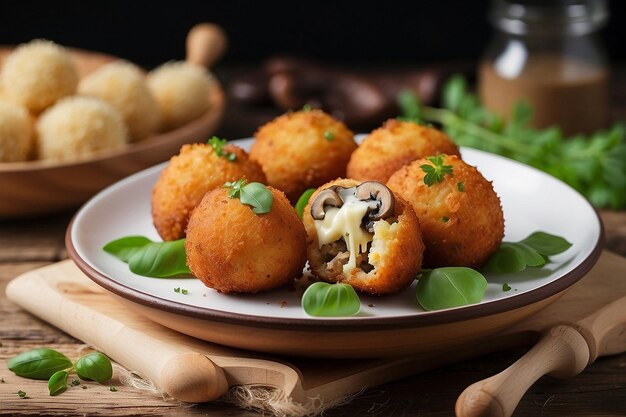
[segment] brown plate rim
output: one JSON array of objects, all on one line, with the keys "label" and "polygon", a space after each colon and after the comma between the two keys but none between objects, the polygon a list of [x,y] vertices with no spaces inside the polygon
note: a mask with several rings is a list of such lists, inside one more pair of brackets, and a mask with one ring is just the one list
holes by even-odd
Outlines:
[{"label": "brown plate rim", "polygon": [[589,272],[595,264],[602,252],[605,237],[604,226],[598,212],[594,210],[600,229],[598,239],[591,253],[575,268],[554,281],[537,288],[512,297],[488,303],[470,305],[457,308],[430,312],[426,314],[404,317],[376,317],[365,320],[345,319],[282,318],[266,317],[227,312],[189,305],[148,294],[117,282],[96,270],[80,257],[71,238],[71,232],[78,213],[82,212],[82,206],[73,217],[66,230],[65,243],[69,256],[86,276],[103,288],[130,301],[171,313],[211,321],[238,324],[252,324],[256,326],[276,329],[298,327],[298,330],[319,331],[356,331],[400,329],[412,327],[423,327],[470,320],[512,311],[535,303],[565,290],[574,284]]}]

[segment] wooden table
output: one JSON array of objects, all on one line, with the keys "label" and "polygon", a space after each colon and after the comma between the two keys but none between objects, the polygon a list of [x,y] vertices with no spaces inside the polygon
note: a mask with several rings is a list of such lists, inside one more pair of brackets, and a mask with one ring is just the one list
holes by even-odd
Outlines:
[{"label": "wooden table", "polygon": [[[0,223],[0,350],[0,376],[5,382],[4,387],[0,378],[0,415],[19,413],[25,415],[135,415],[140,414],[169,415],[253,416],[257,413],[240,410],[229,405],[211,403],[190,407],[164,401],[160,398],[119,384],[117,380],[111,381],[117,388],[116,392],[110,391],[109,387],[86,382],[56,397],[49,397],[45,381],[34,381],[15,377],[6,367],[6,360],[17,353],[37,347],[46,346],[57,349],[75,358],[83,345],[77,340],[23,311],[6,299],[4,289],[10,280],[21,273],[66,258],[63,240],[64,232],[72,213],[65,213],[57,216],[35,220],[12,221]],[[326,416],[359,416],[365,414],[377,416],[452,416],[455,401],[460,392],[470,384],[500,371],[524,352],[519,350],[512,352],[503,352],[404,379],[365,391],[349,404],[329,411]],[[573,379],[559,380],[547,377],[540,380],[524,397],[515,416],[623,416],[626,411],[626,354],[608,358],[601,358],[582,374]],[[601,213],[607,232],[606,247],[626,257],[626,212],[605,212]],[[28,398],[22,399],[15,393],[19,389],[26,391]],[[9,387],[19,387],[12,392]]]}]

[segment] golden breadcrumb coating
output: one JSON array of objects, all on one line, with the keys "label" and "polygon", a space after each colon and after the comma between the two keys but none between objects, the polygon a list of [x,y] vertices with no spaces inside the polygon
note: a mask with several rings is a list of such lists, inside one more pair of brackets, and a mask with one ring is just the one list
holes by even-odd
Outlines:
[{"label": "golden breadcrumb coating", "polygon": [[129,62],[121,61],[115,61],[102,66],[81,80],[78,87],[78,93],[100,98],[110,104],[118,110],[127,126],[131,140],[137,141],[147,138],[157,131],[159,122],[159,110],[158,105],[149,88],[144,75],[139,68]]},{"label": "golden breadcrumb coating", "polygon": [[33,123],[26,109],[18,105],[12,103],[0,101],[0,162],[15,162],[27,160],[32,151],[33,146],[34,132]]},{"label": "golden breadcrumb coating", "polygon": [[306,235],[302,222],[285,196],[281,191],[268,187],[273,196],[273,203],[270,212],[265,214],[255,214],[250,206],[245,205],[237,198],[228,198],[228,190],[219,188],[207,193],[190,217],[185,245],[188,265],[192,273],[207,286],[223,293],[241,292],[254,293],[286,285],[295,278],[301,276],[306,260]]},{"label": "golden breadcrumb coating", "polygon": [[283,191],[292,202],[296,201],[303,191],[309,188],[314,188],[332,179],[345,176],[347,163],[356,146],[353,133],[342,123],[320,110],[312,110],[286,113],[263,126],[254,134],[256,139],[250,152],[250,157],[260,163],[267,177],[269,184]]},{"label": "golden breadcrumb coating", "polygon": [[234,145],[226,145],[223,151],[235,153],[236,161],[230,161],[217,155],[213,147],[207,144],[189,144],[182,147],[179,154],[171,158],[167,166],[162,172],[152,191],[152,213],[154,226],[161,237],[165,240],[176,240],[185,236],[185,231],[190,213],[200,202],[205,194],[215,188],[223,186],[225,182],[234,181],[244,177],[250,182],[258,182],[265,183],[266,179],[259,165],[250,159],[244,150]]},{"label": "golden breadcrumb coating", "polygon": [[37,114],[41,112],[61,98],[75,93],[79,79],[78,73],[70,55],[64,48],[52,42],[44,40],[34,40],[16,48],[5,60],[0,77],[4,98],[25,106],[30,112]]},{"label": "golden breadcrumb coating", "polygon": [[91,97],[71,96],[61,100],[42,114],[37,122],[36,129],[38,137],[38,154],[40,159],[70,160],[104,150],[109,150],[125,146],[127,135],[126,127],[118,112],[109,104],[99,99]]},{"label": "golden breadcrumb coating", "polygon": [[383,126],[371,132],[352,155],[347,168],[348,177],[363,181],[368,180],[373,180],[385,183],[393,173],[405,165],[417,159],[440,154],[456,155],[460,156],[459,150],[450,138],[444,133],[434,128],[419,125],[412,122],[406,122],[390,119],[385,122]]},{"label": "golden breadcrumb coating", "polygon": [[368,255],[368,263],[374,267],[371,271],[366,272],[358,267],[347,273],[330,267],[329,256],[325,255],[320,247],[315,222],[310,212],[312,203],[319,192],[333,185],[348,188],[358,186],[362,182],[349,179],[337,179],[321,186],[311,197],[303,215],[303,220],[307,234],[307,255],[312,273],[323,281],[332,282],[342,282],[350,285],[358,291],[371,294],[379,295],[399,292],[411,284],[421,270],[422,256],[424,250],[418,220],[410,205],[395,193],[395,211],[393,216],[387,220],[380,220],[374,223],[374,235]]},{"label": "golden breadcrumb coating", "polygon": [[452,166],[452,175],[445,174],[442,182],[436,182],[428,187],[424,182],[425,171],[419,166],[432,163],[427,159],[417,160],[397,171],[389,180],[387,184],[391,189],[409,202],[417,214],[426,248],[424,256],[424,266],[428,268],[447,266],[458,266],[477,267],[483,264],[498,247],[504,235],[504,219],[500,201],[491,184],[476,168],[467,164],[456,156],[445,156],[443,164]]},{"label": "golden breadcrumb coating", "polygon": [[148,85],[158,104],[161,117],[161,130],[167,131],[181,126],[205,113],[211,105],[210,98],[211,92],[215,85],[214,79],[206,69],[186,62],[168,62],[155,69],[148,74]]}]

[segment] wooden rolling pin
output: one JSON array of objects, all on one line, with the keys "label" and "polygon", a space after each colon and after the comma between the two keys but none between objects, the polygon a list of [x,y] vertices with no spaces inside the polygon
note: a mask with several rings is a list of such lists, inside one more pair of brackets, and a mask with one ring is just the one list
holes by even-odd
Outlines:
[{"label": "wooden rolling pin", "polygon": [[530,351],[504,371],[491,377],[473,384],[463,391],[456,403],[456,413],[458,417],[476,417],[480,416],[499,417],[511,416],[525,392],[544,374],[559,378],[565,378],[577,375],[600,356],[615,354],[626,351],[626,336],[624,332],[626,325],[626,297],[622,297],[590,315],[576,322],[557,325],[544,332],[540,340]]}]

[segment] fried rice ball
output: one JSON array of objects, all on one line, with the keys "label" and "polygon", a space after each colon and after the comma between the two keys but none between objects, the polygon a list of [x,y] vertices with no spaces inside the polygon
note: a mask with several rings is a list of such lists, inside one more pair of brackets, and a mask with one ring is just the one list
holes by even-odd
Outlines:
[{"label": "fried rice ball", "polygon": [[417,160],[402,168],[392,175],[387,184],[393,190],[409,202],[417,214],[426,248],[424,256],[424,266],[428,268],[448,266],[480,267],[499,246],[504,234],[504,219],[499,197],[494,190],[492,185],[476,168],[469,165],[456,156],[444,156],[442,165],[451,167],[453,173],[444,175],[441,182],[435,182],[429,187],[424,180],[426,173],[421,165],[434,165],[429,159]]},{"label": "fried rice ball", "polygon": [[352,155],[347,167],[347,176],[359,180],[373,180],[385,183],[393,173],[405,165],[417,159],[433,155],[444,154],[460,156],[458,148],[446,134],[437,129],[410,122],[399,121],[395,119],[389,119],[379,128],[370,133]]},{"label": "fried rice ball", "polygon": [[69,53],[61,46],[47,40],[34,40],[16,48],[5,60],[0,77],[4,97],[25,107],[34,114],[38,114],[61,98],[75,93],[79,79],[78,72]]},{"label": "fried rice ball", "polygon": [[148,74],[148,85],[158,104],[161,116],[161,130],[170,130],[181,126],[198,117],[208,110],[211,104],[210,99],[210,94],[215,85],[214,79],[204,68],[185,62],[167,62]]},{"label": "fried rice ball", "polygon": [[179,154],[171,158],[167,166],[161,173],[152,191],[152,214],[154,226],[163,240],[176,240],[184,237],[190,213],[200,202],[205,194],[215,188],[220,187],[226,182],[235,181],[241,178],[245,178],[250,182],[258,182],[265,183],[266,179],[260,166],[255,162],[250,160],[245,151],[234,145],[224,145],[224,152],[232,153],[237,157],[234,161],[218,156],[214,148],[208,144],[189,144],[183,146]]},{"label": "fried rice ball", "polygon": [[255,134],[255,140],[249,155],[261,165],[267,177],[269,184],[285,192],[288,198],[294,203],[307,188],[315,188],[326,182],[336,178],[345,176],[347,164],[351,154],[357,146],[352,132],[342,123],[320,110],[311,110],[287,113],[262,126]]},{"label": "fried rice ball", "polygon": [[109,104],[99,99],[91,97],[71,96],[61,100],[44,112],[37,121],[36,129],[38,138],[38,154],[40,159],[69,160],[101,151],[115,149],[125,145],[127,136],[126,127],[119,113]]},{"label": "fried rice ball", "polygon": [[[350,263],[346,240],[346,234],[337,241],[320,245],[320,238],[316,224],[324,220],[314,220],[312,213],[312,207],[315,211],[316,198],[320,193],[337,186],[348,188],[359,186],[361,182],[350,179],[338,179],[323,185],[312,195],[308,205],[304,210],[303,219],[307,234],[307,255],[312,273],[320,279],[327,282],[339,282],[349,284],[358,291],[376,295],[395,293],[409,286],[421,269],[422,257],[424,247],[417,217],[409,204],[396,193],[392,193],[394,200],[393,206],[389,208],[389,217],[369,223],[360,227],[371,227],[372,233],[363,228],[363,233],[370,233],[371,239],[364,251],[356,256],[356,268],[345,270]],[[324,206],[325,211],[329,208]]]},{"label": "fried rice ball", "polygon": [[190,217],[185,245],[188,265],[192,273],[207,286],[223,293],[239,292],[244,293],[254,293],[286,285],[296,277],[301,276],[306,260],[306,234],[302,223],[289,201],[281,191],[268,187],[273,196],[273,202],[270,212],[265,214],[255,214],[250,206],[242,204],[238,198],[229,198],[227,189],[217,188],[207,193]]},{"label": "fried rice ball", "polygon": [[109,103],[118,110],[127,126],[131,140],[138,141],[150,136],[158,129],[159,117],[159,110],[158,105],[147,84],[145,77],[139,68],[129,62],[117,61],[106,64],[81,80],[77,90],[81,94],[97,97]]},{"label": "fried rice ball", "polygon": [[33,136],[34,130],[32,121],[26,109],[22,107],[12,103],[0,101],[0,162],[15,162],[27,160],[33,148]]}]

